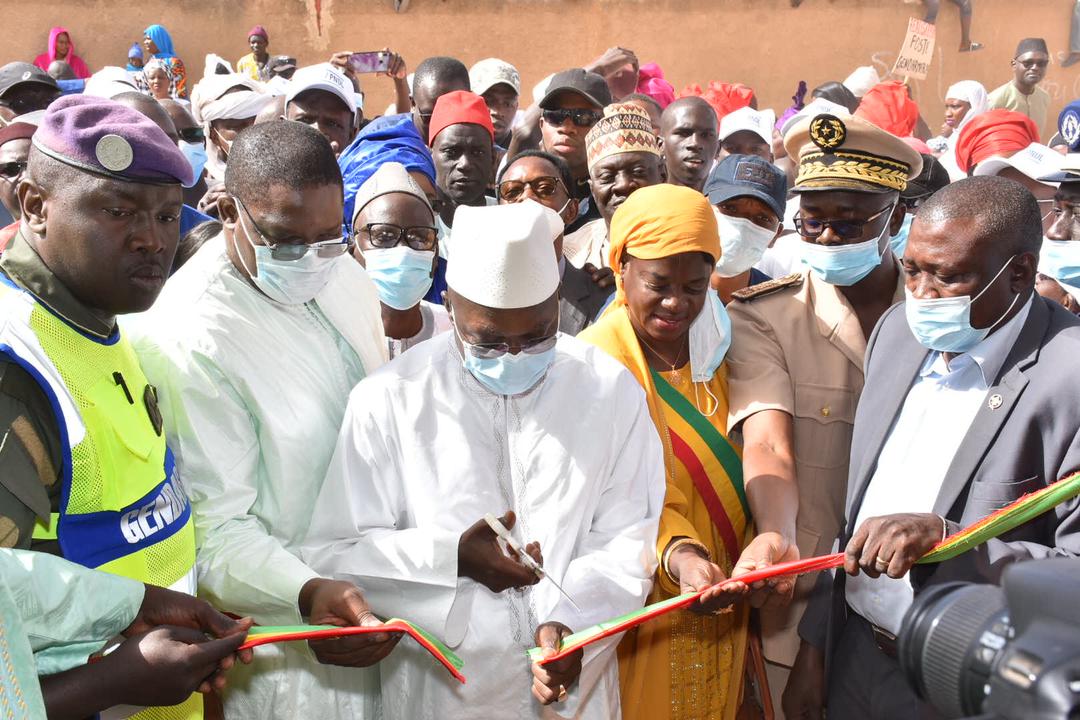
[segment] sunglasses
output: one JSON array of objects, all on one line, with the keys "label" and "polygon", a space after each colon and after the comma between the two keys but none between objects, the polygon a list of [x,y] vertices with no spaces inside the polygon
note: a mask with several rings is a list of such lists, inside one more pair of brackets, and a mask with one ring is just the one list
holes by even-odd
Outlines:
[{"label": "sunglasses", "polygon": [[544,110],[542,114],[543,119],[550,125],[557,126],[561,125],[568,120],[572,120],[575,126],[585,128],[590,128],[598,122],[602,117],[602,113],[596,110],[578,109],[554,109],[552,110]]},{"label": "sunglasses", "polygon": [[191,143],[196,143],[205,142],[205,133],[203,127],[193,126],[182,130],[178,130],[178,134],[181,140]]},{"label": "sunglasses", "polygon": [[6,163],[0,164],[0,176],[10,180],[13,180],[19,177],[25,170],[27,166],[27,161],[11,161]]},{"label": "sunglasses", "polygon": [[501,199],[510,202],[516,202],[523,196],[526,187],[530,188],[535,196],[539,198],[550,198],[562,184],[559,178],[552,176],[542,176],[528,180],[507,180],[498,184],[498,194]]},{"label": "sunglasses", "polygon": [[795,229],[801,236],[812,239],[820,237],[827,228],[831,228],[834,233],[843,240],[852,240],[862,237],[865,227],[893,209],[892,204],[862,221],[823,220],[804,218],[797,214],[794,220]]},{"label": "sunglasses", "polygon": [[1027,69],[1040,68],[1044,68],[1048,66],[1048,60],[1043,60],[1032,60],[1022,61],[1018,60],[1017,62],[1025,68]]},{"label": "sunglasses", "polygon": [[381,249],[392,248],[400,244],[404,244],[416,251],[430,251],[434,249],[437,237],[437,228],[430,226],[416,226],[404,227],[390,223],[370,223],[358,229],[368,235],[370,246]]}]

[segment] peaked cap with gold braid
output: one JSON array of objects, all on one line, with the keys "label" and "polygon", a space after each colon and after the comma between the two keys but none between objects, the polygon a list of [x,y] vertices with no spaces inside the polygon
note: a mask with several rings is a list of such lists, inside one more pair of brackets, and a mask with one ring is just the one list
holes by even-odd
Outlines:
[{"label": "peaked cap with gold braid", "polygon": [[785,148],[789,156],[798,159],[798,171],[793,193],[834,190],[874,193],[905,190],[909,180],[920,174],[923,160],[918,152],[897,137],[858,117],[848,116],[841,118],[828,114],[819,114],[802,120],[789,130],[784,139]]},{"label": "peaked cap with gold braid", "polygon": [[653,132],[651,120],[647,112],[637,104],[611,104],[604,108],[604,115],[586,135],[587,163],[590,168],[598,161],[615,154],[633,152],[647,152],[660,156],[659,137]]}]

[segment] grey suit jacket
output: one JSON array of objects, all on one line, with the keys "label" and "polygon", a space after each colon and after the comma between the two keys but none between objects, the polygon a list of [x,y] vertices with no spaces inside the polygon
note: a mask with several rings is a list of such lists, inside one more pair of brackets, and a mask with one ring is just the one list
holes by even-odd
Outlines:
[{"label": "grey suit jacket", "polygon": [[560,332],[570,335],[576,335],[595,320],[596,316],[608,298],[614,291],[614,287],[600,288],[586,272],[575,267],[566,261],[560,288]]},{"label": "grey suit jacket", "polygon": [[[954,457],[932,511],[948,520],[951,533],[1080,468],[1080,319],[1037,295],[1017,340]],[[887,436],[928,353],[910,333],[901,302],[885,313],[870,339],[866,359],[866,383],[857,408],[851,450],[845,525],[839,542],[842,549],[855,531],[854,523]],[[936,565],[916,565],[910,576],[917,592],[928,584],[955,581],[998,583],[1006,565],[1020,560],[1058,556],[1080,556],[1080,500],[1072,500],[1049,513],[956,558]],[[838,569],[834,578],[823,572],[800,626],[800,635],[830,655],[846,619],[845,573]]]}]

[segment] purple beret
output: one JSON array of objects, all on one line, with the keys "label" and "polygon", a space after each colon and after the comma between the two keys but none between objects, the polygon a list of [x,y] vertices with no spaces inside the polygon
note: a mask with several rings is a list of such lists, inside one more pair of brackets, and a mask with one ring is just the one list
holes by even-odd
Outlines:
[{"label": "purple beret", "polygon": [[103,177],[123,181],[148,184],[191,184],[193,173],[192,167],[175,143],[151,120],[138,111],[108,99],[81,95],[70,95],[59,98],[49,106],[32,141],[38,150],[60,162]]}]

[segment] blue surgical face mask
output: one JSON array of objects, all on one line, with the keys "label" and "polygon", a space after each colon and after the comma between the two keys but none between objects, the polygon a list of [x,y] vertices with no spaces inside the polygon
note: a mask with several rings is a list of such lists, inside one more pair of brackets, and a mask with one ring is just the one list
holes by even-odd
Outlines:
[{"label": "blue surgical face mask", "polygon": [[928,299],[919,299],[914,297],[910,290],[906,290],[905,314],[910,328],[918,341],[926,348],[940,352],[963,353],[971,349],[984,339],[1012,309],[1020,295],[1016,295],[1009,307],[999,319],[986,328],[974,328],[970,323],[971,306],[997,279],[1014,258],[1010,258],[989,283],[973,298],[969,295]]},{"label": "blue surgical face mask", "polygon": [[894,254],[898,258],[902,258],[907,246],[910,229],[915,216],[910,212],[905,215],[903,223],[897,234],[891,236],[890,241],[890,245]]},{"label": "blue surgical face mask", "polygon": [[493,393],[499,395],[518,395],[534,387],[544,376],[554,360],[556,352],[555,344],[540,353],[528,353],[520,350],[516,355],[508,352],[496,357],[479,357],[473,353],[471,344],[463,340],[458,333],[458,338],[462,345],[463,366],[476,380]]},{"label": "blue surgical face mask", "polygon": [[404,245],[399,245],[391,248],[373,248],[363,251],[366,271],[375,285],[379,299],[384,305],[397,310],[407,310],[417,305],[431,287],[435,253],[431,251],[418,251]]},{"label": "blue surgical face mask", "polygon": [[253,244],[245,228],[243,233],[246,240],[253,249],[255,258],[255,272],[248,268],[242,254],[237,250],[237,255],[253,283],[261,292],[274,301],[288,305],[299,305],[310,301],[328,284],[335,260],[339,260],[341,256],[329,257],[321,257],[315,252],[309,252],[296,260],[283,260],[274,258],[270,247]]},{"label": "blue surgical face mask", "polygon": [[192,143],[181,140],[179,143],[179,148],[192,167],[194,180],[191,185],[185,187],[192,187],[198,182],[202,175],[207,159],[207,155],[205,142]]},{"label": "blue surgical face mask", "polygon": [[1039,271],[1062,283],[1075,287],[1080,287],[1080,241],[1057,241],[1044,238],[1040,255]]},{"label": "blue surgical face mask", "polygon": [[[850,286],[856,284],[872,272],[880,263],[884,252],[880,247],[881,240],[889,233],[889,222],[887,222],[877,238],[854,244],[825,246],[812,242],[803,242],[802,255],[802,262],[823,281],[833,286]],[[890,218],[895,207],[883,214]]]}]

